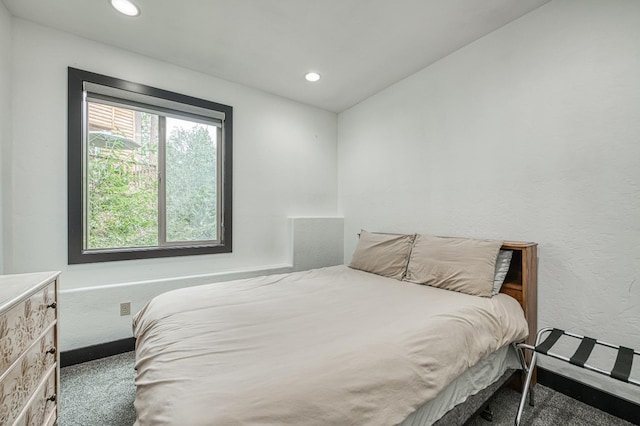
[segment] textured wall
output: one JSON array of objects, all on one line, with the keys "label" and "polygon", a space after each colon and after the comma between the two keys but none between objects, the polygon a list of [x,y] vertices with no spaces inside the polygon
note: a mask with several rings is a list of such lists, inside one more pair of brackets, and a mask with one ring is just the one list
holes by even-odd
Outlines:
[{"label": "textured wall", "polygon": [[344,219],[340,217],[326,218],[298,218],[290,218],[292,258],[293,267],[295,271],[300,271],[333,265],[338,265],[343,263],[344,231]]},{"label": "textured wall", "polygon": [[[339,115],[339,208],[345,219],[345,260],[350,260],[359,228],[386,231],[417,231],[443,235],[498,238],[539,242],[539,326],[554,326],[640,348],[640,78],[640,2],[632,0],[599,1],[559,0],[550,3],[475,42]],[[542,364],[640,402],[636,389],[543,359]]]}]

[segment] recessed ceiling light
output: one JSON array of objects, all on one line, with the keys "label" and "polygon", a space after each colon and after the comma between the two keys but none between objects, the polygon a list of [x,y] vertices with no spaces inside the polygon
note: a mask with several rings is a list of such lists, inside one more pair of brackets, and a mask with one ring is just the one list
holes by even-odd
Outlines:
[{"label": "recessed ceiling light", "polygon": [[305,78],[307,81],[314,82],[318,81],[320,78],[320,74],[319,74],[315,72],[310,72],[305,75]]},{"label": "recessed ceiling light", "polygon": [[139,16],[140,12],[139,8],[135,4],[128,0],[110,0],[111,5],[118,11],[123,14],[129,16]]}]

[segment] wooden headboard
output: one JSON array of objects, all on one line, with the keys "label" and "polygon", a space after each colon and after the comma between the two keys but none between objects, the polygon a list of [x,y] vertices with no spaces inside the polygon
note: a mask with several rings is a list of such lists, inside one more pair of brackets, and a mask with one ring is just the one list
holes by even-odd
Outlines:
[{"label": "wooden headboard", "polygon": [[[523,309],[529,328],[529,335],[525,342],[531,345],[535,345],[535,341],[537,330],[537,244],[530,242],[503,242],[502,249],[513,251],[513,255],[508,272],[501,290],[501,292],[513,297],[519,302]],[[525,356],[530,363],[531,354],[527,352]],[[535,371],[532,383],[536,383],[536,375]],[[517,384],[516,389],[521,389],[521,384]]]},{"label": "wooden headboard", "polygon": [[513,256],[511,262],[510,267],[501,290],[501,292],[513,297],[519,302],[523,309],[529,326],[529,336],[526,343],[534,344],[537,326],[537,244],[529,242],[503,242],[502,249],[513,251]]}]

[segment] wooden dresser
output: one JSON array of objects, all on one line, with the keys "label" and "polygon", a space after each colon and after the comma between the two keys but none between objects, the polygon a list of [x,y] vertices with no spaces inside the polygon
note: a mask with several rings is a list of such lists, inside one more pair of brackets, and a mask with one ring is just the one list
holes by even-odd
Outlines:
[{"label": "wooden dresser", "polygon": [[59,355],[57,350],[58,328],[58,319],[57,298],[59,282],[59,272],[0,275],[0,425],[53,425],[59,417],[58,397],[59,389]]}]

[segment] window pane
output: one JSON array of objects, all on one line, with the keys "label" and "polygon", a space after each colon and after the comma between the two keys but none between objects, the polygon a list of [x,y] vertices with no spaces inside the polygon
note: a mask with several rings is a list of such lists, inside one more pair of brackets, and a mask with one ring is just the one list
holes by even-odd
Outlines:
[{"label": "window pane", "polygon": [[87,158],[87,216],[85,250],[114,248],[158,246],[158,180],[157,176],[158,116],[125,108],[94,102],[88,102],[86,146]]},{"label": "window pane", "polygon": [[166,148],[166,242],[207,241],[218,241],[217,204],[217,127],[187,120],[166,117]]}]

